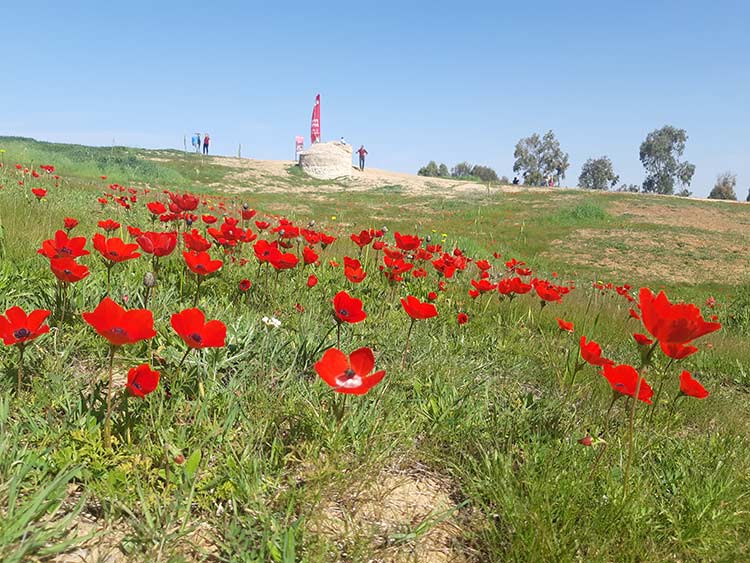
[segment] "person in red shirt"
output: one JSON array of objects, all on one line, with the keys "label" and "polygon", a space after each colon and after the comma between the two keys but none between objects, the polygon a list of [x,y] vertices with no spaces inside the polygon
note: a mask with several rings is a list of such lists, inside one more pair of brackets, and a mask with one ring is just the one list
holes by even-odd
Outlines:
[{"label": "person in red shirt", "polygon": [[207,132],[204,136],[203,143],[203,154],[208,154],[209,145],[210,141],[210,138],[208,133]]},{"label": "person in red shirt", "polygon": [[360,171],[364,170],[365,161],[365,157],[368,153],[366,149],[365,150],[364,145],[361,145],[357,152],[359,155],[359,167]]}]

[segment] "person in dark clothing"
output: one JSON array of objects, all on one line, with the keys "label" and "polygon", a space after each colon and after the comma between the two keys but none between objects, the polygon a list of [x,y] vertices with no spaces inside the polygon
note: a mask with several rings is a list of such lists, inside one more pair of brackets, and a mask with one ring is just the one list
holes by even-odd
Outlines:
[{"label": "person in dark clothing", "polygon": [[209,135],[207,132],[204,136],[203,143],[203,154],[206,155],[208,154],[210,139]]},{"label": "person in dark clothing", "polygon": [[359,155],[359,167],[360,171],[364,171],[365,161],[365,157],[368,153],[366,149],[365,150],[364,145],[361,145],[357,152]]}]

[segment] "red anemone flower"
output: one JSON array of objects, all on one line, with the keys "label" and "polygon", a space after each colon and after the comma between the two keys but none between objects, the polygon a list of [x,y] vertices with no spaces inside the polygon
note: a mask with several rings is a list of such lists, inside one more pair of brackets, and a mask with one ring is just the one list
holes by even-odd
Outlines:
[{"label": "red anemone flower", "polygon": [[184,251],[183,254],[185,261],[189,269],[196,274],[203,276],[211,274],[215,272],[221,268],[224,263],[220,260],[212,260],[210,256],[207,252],[190,252]]},{"label": "red anemone flower", "polygon": [[44,255],[48,258],[77,258],[89,254],[89,251],[84,248],[87,241],[86,237],[77,237],[69,238],[66,232],[62,230],[56,231],[54,239],[45,240],[42,244],[42,248],[38,250],[38,254]]},{"label": "red anemone flower", "polygon": [[364,347],[351,353],[349,359],[340,349],[332,348],[327,350],[319,361],[314,366],[317,374],[338,393],[361,395],[365,394],[382,380],[386,372],[382,370],[371,374],[375,363],[371,349]]},{"label": "red anemone flower", "polygon": [[590,447],[593,443],[593,438],[589,435],[588,434],[585,436],[577,440],[578,443],[584,446]]},{"label": "red anemone flower", "polygon": [[688,371],[683,371],[680,376],[680,392],[684,395],[690,396],[699,399],[703,399],[709,396],[708,391],[696,380],[692,376]]},{"label": "red anemone flower", "polygon": [[98,226],[107,232],[111,232],[119,229],[121,225],[117,222],[110,219],[106,219],[108,220],[99,221]]},{"label": "red anemone flower", "polygon": [[136,241],[143,251],[149,254],[152,254],[157,257],[161,257],[166,256],[172,253],[176,246],[177,240],[177,232],[155,232],[149,231],[141,234]]},{"label": "red anemone flower", "polygon": [[54,275],[61,281],[67,283],[75,283],[87,277],[90,273],[90,272],[87,266],[79,264],[72,258],[65,257],[63,258],[54,258],[50,259],[50,268]]},{"label": "red anemone flower", "polygon": [[114,263],[118,263],[137,258],[142,255],[136,251],[138,248],[138,244],[131,244],[125,243],[122,239],[115,237],[107,239],[102,234],[98,233],[93,236],[93,244],[95,249],[107,260]]},{"label": "red anemone flower", "polygon": [[252,286],[252,282],[248,279],[244,279],[239,282],[239,287],[240,291],[245,292],[249,290]]},{"label": "red anemone flower", "polygon": [[366,319],[367,315],[362,307],[362,301],[349,295],[346,291],[341,291],[333,298],[334,312],[335,316],[338,323],[344,322],[352,324],[360,322]]},{"label": "red anemone flower", "polygon": [[72,230],[74,228],[79,224],[78,220],[74,218],[67,217],[65,218],[64,219],[64,228],[68,231]]},{"label": "red anemone flower", "polygon": [[199,198],[190,194],[186,193],[181,195],[177,194],[170,193],[169,196],[171,201],[177,206],[179,210],[184,211],[191,211],[195,210],[200,202]]},{"label": "red anemone flower", "polygon": [[463,325],[467,323],[469,320],[469,318],[467,314],[463,312],[462,312],[458,314],[457,318],[457,322],[459,325]]},{"label": "red anemone flower", "polygon": [[491,265],[489,261],[485,260],[476,260],[475,265],[483,272],[487,271],[487,270],[491,269]]},{"label": "red anemone flower", "polygon": [[362,230],[359,234],[352,234],[350,237],[353,242],[359,247],[362,248],[370,243],[373,239],[373,235],[370,231],[366,230]]},{"label": "red anemone flower", "polygon": [[196,252],[203,252],[209,250],[212,246],[211,242],[202,236],[197,229],[192,229],[192,231],[183,233],[183,238],[186,248]]},{"label": "red anemone flower", "polygon": [[127,310],[106,296],[93,312],[83,312],[83,318],[98,334],[106,339],[114,346],[120,346],[134,343],[152,338],[156,335],[153,325],[153,315],[150,310],[142,309]]},{"label": "red anemone flower", "polygon": [[4,316],[0,314],[0,338],[2,338],[5,345],[9,346],[18,344],[22,346],[41,335],[49,332],[50,328],[44,322],[52,311],[41,309],[33,311],[27,315],[19,306],[14,306],[6,311]]},{"label": "red anemone flower", "polygon": [[508,295],[512,296],[518,294],[523,294],[527,293],[532,289],[532,285],[524,283],[518,276],[511,278],[505,278],[498,283],[498,292],[503,295]]},{"label": "red anemone flower", "polygon": [[602,350],[598,343],[592,341],[587,342],[586,336],[582,336],[580,340],[580,352],[583,359],[590,364],[596,366],[614,365],[614,362],[602,356]]},{"label": "red anemone flower", "polygon": [[40,188],[34,188],[30,191],[36,196],[38,200],[40,200],[46,196],[47,192],[47,190]]},{"label": "red anemone flower", "polygon": [[404,251],[409,251],[413,250],[417,248],[421,245],[422,241],[418,236],[414,235],[403,235],[398,232],[395,232],[394,235],[397,247]]},{"label": "red anemone flower", "polygon": [[688,344],[698,338],[721,328],[721,323],[705,322],[699,308],[692,304],[671,304],[662,290],[655,298],[650,289],[642,288],[639,295],[640,299],[640,308],[643,323],[648,332],[663,344]]},{"label": "red anemone flower", "polygon": [[557,289],[547,282],[539,279],[533,286],[540,299],[542,299],[543,303],[550,302],[559,302],[562,298]]},{"label": "red anemone flower", "polygon": [[[359,261],[355,260],[356,264],[346,265],[345,263],[344,271],[344,275],[350,282],[355,283],[361,283],[365,279],[367,274],[359,264]],[[345,258],[346,263],[347,258]]]},{"label": "red anemone flower", "polygon": [[557,322],[560,329],[564,331],[572,333],[573,331],[574,333],[574,324],[571,322],[569,322],[559,318],[556,318]]},{"label": "red anemone flower", "polygon": [[491,283],[486,279],[480,279],[479,281],[472,279],[471,284],[477,292],[481,293],[485,293],[496,289],[496,285]]},{"label": "red anemone flower", "polygon": [[319,256],[312,247],[307,246],[303,247],[303,256],[304,264],[307,265],[314,263],[318,260]]},{"label": "red anemone flower", "polygon": [[639,333],[634,333],[633,336],[634,340],[636,341],[639,346],[650,346],[653,344],[653,340],[648,338],[646,335]]},{"label": "red anemone flower", "polygon": [[226,327],[224,323],[218,320],[213,320],[206,322],[204,313],[200,310],[196,308],[191,308],[178,313],[173,314],[171,318],[171,325],[180,338],[191,348],[219,348],[225,346],[226,332]]},{"label": "red anemone flower", "polygon": [[681,360],[697,352],[698,348],[694,346],[675,343],[668,343],[660,342],[660,347],[665,355],[676,360]]},{"label": "red anemone flower", "polygon": [[161,202],[157,201],[153,201],[146,204],[149,211],[152,215],[157,216],[166,213],[167,209],[165,205]]},{"label": "red anemone flower", "polygon": [[431,318],[437,316],[438,314],[437,310],[434,304],[427,302],[422,302],[416,297],[410,295],[405,299],[401,299],[402,306],[406,313],[414,320]]},{"label": "red anemone flower", "polygon": [[318,284],[318,277],[313,274],[311,274],[308,278],[306,284],[308,288],[311,288]]},{"label": "red anemone flower", "polygon": [[625,364],[621,365],[607,364],[604,365],[602,374],[608,381],[613,390],[622,394],[634,397],[640,378],[640,387],[638,393],[638,400],[650,404],[652,403],[651,398],[654,392],[644,378],[640,377],[637,371],[632,366]]},{"label": "red anemone flower", "polygon": [[277,270],[284,270],[294,268],[298,264],[299,260],[295,254],[291,253],[286,253],[282,254],[280,253],[269,260],[270,264]]},{"label": "red anemone flower", "polygon": [[148,394],[154,391],[158,386],[160,374],[157,370],[152,370],[148,364],[143,364],[129,370],[127,377],[126,389],[133,396],[143,398]]},{"label": "red anemone flower", "polygon": [[271,261],[278,258],[282,254],[275,243],[270,243],[266,240],[260,239],[252,246],[257,259],[262,263]]}]

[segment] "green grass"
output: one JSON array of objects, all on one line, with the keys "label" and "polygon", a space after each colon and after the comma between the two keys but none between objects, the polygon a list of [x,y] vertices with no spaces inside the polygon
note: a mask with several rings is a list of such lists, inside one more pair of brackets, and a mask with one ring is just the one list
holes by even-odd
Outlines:
[{"label": "green grass", "polygon": [[[79,315],[94,308],[105,293],[105,268],[95,254],[80,259],[93,273],[72,288],[69,317],[26,349],[26,389],[16,395],[17,351],[6,346],[0,352],[0,554],[4,561],[38,559],[92,541],[118,550],[130,561],[310,561],[426,560],[426,545],[465,561],[738,561],[750,559],[750,426],[747,288],[741,283],[677,283],[659,278],[659,266],[676,252],[662,246],[644,252],[651,268],[633,262],[630,276],[700,305],[712,294],[724,329],[698,342],[702,351],[674,366],[661,357],[645,376],[656,387],[664,380],[662,403],[654,410],[639,404],[634,464],[627,496],[622,489],[627,446],[627,402],[618,400],[606,425],[611,389],[592,367],[585,367],[569,385],[579,335],[600,341],[607,356],[618,362],[638,362],[631,334],[644,329],[627,315],[630,304],[619,296],[590,289],[596,267],[572,267],[559,242],[586,228],[594,249],[608,249],[596,235],[627,227],[637,233],[672,233],[671,227],[635,223],[610,210],[622,198],[574,191],[478,195],[452,199],[410,196],[395,185],[368,192],[250,193],[226,197],[211,187],[230,171],[208,161],[191,177],[196,159],[173,151],[139,152],[136,158],[180,176],[179,189],[200,191],[212,206],[223,200],[233,212],[245,201],[264,217],[279,215],[335,233],[340,239],[321,253],[321,266],[275,274],[258,269],[249,245],[237,251],[249,264],[226,262],[221,274],[203,284],[199,308],[228,325],[226,349],[191,353],[179,368],[184,346],[170,327],[170,314],[192,306],[196,284],[186,276],[180,254],[163,259],[155,295],[149,301],[158,335],[152,341],[124,347],[116,353],[115,372],[118,383],[130,367],[148,361],[162,372],[160,388],[144,400],[129,399],[114,410],[114,448],[105,450],[102,440],[108,348]],[[1,172],[0,310],[15,306],[56,309],[54,278],[36,249],[71,215],[82,221],[73,233],[91,237],[100,218],[148,229],[151,223],[143,204],[171,183],[154,181],[158,174],[103,160],[104,175],[123,169],[132,184],[153,189],[129,211],[95,202],[108,183],[98,180],[97,157],[63,151],[55,162],[53,148],[17,140]],[[437,301],[439,317],[415,323],[407,363],[402,369],[402,354],[409,323],[397,299],[410,293],[424,298],[436,281],[412,278],[393,291],[383,281],[370,250],[363,255],[367,279],[354,287],[328,261],[358,255],[349,233],[384,224],[392,231],[417,233],[481,259],[500,251],[493,276],[511,256],[527,261],[541,277],[556,271],[579,286],[560,303],[541,308],[537,299],[523,295],[512,301],[466,296],[474,266],[454,279]],[[336,340],[330,300],[342,288],[364,300],[367,321],[342,329],[342,349],[370,346],[386,379],[366,396],[348,398],[341,423],[334,418],[335,394],[314,374],[313,365]],[[56,189],[48,177],[38,181],[50,190],[42,203],[26,195],[32,183],[18,187],[13,166],[25,143],[61,171],[63,184]],[[135,308],[147,298],[142,282],[151,262],[143,258],[114,267],[112,298]],[[392,483],[406,481],[448,502],[411,514],[410,503],[393,497]],[[704,402],[682,398],[672,410],[680,369],[689,369],[712,393]],[[96,519],[100,536],[77,535],[74,524]],[[587,449],[576,441],[588,432],[607,440]],[[681,200],[643,197],[644,205],[684,205]],[[556,316],[575,322],[576,336],[559,331]],[[638,251],[637,242],[617,240],[616,251]],[[309,290],[304,283],[313,268],[321,283]],[[236,289],[244,277],[255,284],[246,296]],[[282,327],[268,328],[260,318],[275,315]],[[469,324],[457,327],[457,312],[468,312]],[[396,503],[402,512],[371,515]],[[700,255],[680,252],[687,266]]]}]

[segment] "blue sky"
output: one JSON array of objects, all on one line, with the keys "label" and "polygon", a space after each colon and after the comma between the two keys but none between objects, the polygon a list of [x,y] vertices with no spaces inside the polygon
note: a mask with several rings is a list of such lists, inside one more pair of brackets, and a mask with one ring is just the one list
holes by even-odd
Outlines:
[{"label": "blue sky", "polygon": [[0,89],[0,133],[79,143],[181,148],[183,136],[198,130],[211,132],[213,153],[235,154],[241,142],[244,155],[270,159],[291,159],[295,134],[309,139],[310,114],[316,92],[322,95],[322,137],[366,144],[373,167],[412,172],[431,159],[451,165],[463,160],[489,165],[511,177],[515,142],[532,133],[553,129],[572,161],[565,184],[574,184],[585,159],[608,154],[624,182],[641,184],[644,175],[637,149],[649,131],[669,123],[689,131],[685,157],[697,166],[692,188],[697,195],[707,195],[718,173],[730,170],[738,175],[737,193],[743,200],[750,185],[750,2],[638,1],[434,2],[192,2],[188,1],[70,2],[28,0],[3,7],[3,76]]}]

